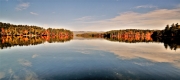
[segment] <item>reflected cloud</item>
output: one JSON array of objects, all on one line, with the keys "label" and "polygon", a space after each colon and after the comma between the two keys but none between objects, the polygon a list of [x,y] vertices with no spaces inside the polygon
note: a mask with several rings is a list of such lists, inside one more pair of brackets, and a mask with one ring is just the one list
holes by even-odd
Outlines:
[{"label": "reflected cloud", "polygon": [[[5,73],[2,73],[3,76],[2,77],[6,77],[5,79],[14,80],[39,80],[37,75],[35,75],[37,74],[32,71],[25,68],[21,69],[20,68],[20,72],[16,73],[12,71],[14,70],[10,69],[8,71],[9,74],[6,74],[6,76],[5,75]],[[0,74],[0,78],[1,80],[1,72]],[[23,74],[23,75],[22,76],[22,74]],[[9,77],[8,78],[8,76],[9,76]]]},{"label": "reflected cloud", "polygon": [[11,79],[12,78],[14,73],[12,69],[10,68],[8,71],[10,75],[9,79]]},{"label": "reflected cloud", "polygon": [[118,72],[114,72],[113,74],[117,76],[118,79],[120,79],[124,76],[122,74]]},{"label": "reflected cloud", "polygon": [[26,80],[38,80],[38,76],[33,72],[29,70],[25,69],[24,70],[26,74],[25,79]]},{"label": "reflected cloud", "polygon": [[31,58],[35,58],[39,56],[40,55],[35,54],[31,56],[33,57]]},{"label": "reflected cloud", "polygon": [[32,65],[33,64],[29,61],[24,59],[19,59],[18,61],[22,66],[31,67]]},{"label": "reflected cloud", "polygon": [[89,54],[89,52],[87,51],[76,51],[84,54]]},{"label": "reflected cloud", "polygon": [[41,80],[39,79],[38,78],[38,77],[36,73],[26,67],[23,66],[29,66],[32,64],[30,62],[26,60],[20,59],[21,60],[17,60],[22,64],[20,65],[24,65],[20,67],[19,65],[18,67],[14,66],[13,68],[4,68],[3,72],[0,72],[0,80],[2,79],[3,80]]},{"label": "reflected cloud", "polygon": [[90,54],[92,52],[87,49],[80,49],[75,52],[79,52],[83,54]]},{"label": "reflected cloud", "polygon": [[20,80],[19,76],[14,75],[13,78],[15,80]]},{"label": "reflected cloud", "polygon": [[0,72],[0,79],[4,78],[5,77],[5,73],[4,72]]},{"label": "reflected cloud", "polygon": [[[128,59],[128,60],[132,59],[141,58],[154,62],[165,63],[163,62],[167,63],[170,63],[180,68],[180,51],[177,50],[175,53],[175,51],[171,51],[165,50],[163,47],[163,43],[162,45],[155,43],[148,44],[148,43],[129,44],[127,43],[118,43],[116,42],[112,43],[104,41],[92,41],[92,43],[85,43],[92,46],[95,46],[94,50],[95,49],[111,52],[118,56],[119,56],[120,59],[125,59],[123,60]],[[135,64],[143,66],[145,65],[148,66],[146,65],[151,65],[153,64],[145,63],[135,63]]]},{"label": "reflected cloud", "polygon": [[13,74],[13,73],[12,69],[10,69],[7,71],[11,74]]}]

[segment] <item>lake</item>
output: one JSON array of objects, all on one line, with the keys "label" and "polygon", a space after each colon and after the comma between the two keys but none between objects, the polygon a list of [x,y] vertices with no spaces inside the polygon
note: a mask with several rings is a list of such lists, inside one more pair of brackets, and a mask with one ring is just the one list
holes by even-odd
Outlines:
[{"label": "lake", "polygon": [[[161,42],[145,42],[131,43],[115,41],[111,41],[106,39],[94,39],[77,38],[64,42],[49,42],[45,41],[41,43],[34,45],[21,45],[9,46],[5,48],[0,49],[0,80],[119,80],[124,79],[124,80],[128,79],[143,80],[180,80],[180,49],[178,48],[174,50],[168,46]],[[7,43],[2,45],[8,45]]]}]

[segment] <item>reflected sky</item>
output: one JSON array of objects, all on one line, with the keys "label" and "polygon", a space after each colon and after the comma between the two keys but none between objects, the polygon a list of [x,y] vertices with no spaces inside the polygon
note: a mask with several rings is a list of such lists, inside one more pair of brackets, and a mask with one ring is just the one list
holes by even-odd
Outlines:
[{"label": "reflected sky", "polygon": [[131,79],[142,79],[140,80],[149,79],[157,79],[155,80],[164,79],[180,79],[180,51],[178,48],[176,51],[164,48],[163,43],[127,43],[111,42],[106,40],[100,39],[94,39],[96,40],[90,39],[92,40],[71,40],[70,42],[62,43],[46,43],[33,46],[25,46],[21,47],[17,46],[6,49],[0,50],[0,79],[5,80],[20,80],[18,79],[27,80],[70,80],[74,79],[81,80],[102,80],[100,79],[107,80]]},{"label": "reflected sky", "polygon": [[180,56],[179,52],[180,54],[180,49],[177,49],[176,51],[169,49],[165,49],[163,45],[165,44],[161,43],[132,43],[112,42],[104,40],[103,41],[91,40],[91,42],[87,42],[85,43],[96,47],[95,49],[111,52],[118,56],[119,58],[126,59],[143,58],[149,60],[153,62],[166,62],[171,63],[175,65],[177,66],[175,67],[180,67]]}]

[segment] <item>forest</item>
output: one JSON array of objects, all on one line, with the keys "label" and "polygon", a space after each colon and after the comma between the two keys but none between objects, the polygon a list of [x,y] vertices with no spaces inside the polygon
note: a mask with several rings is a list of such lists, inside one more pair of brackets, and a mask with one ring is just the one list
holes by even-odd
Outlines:
[{"label": "forest", "polygon": [[26,25],[15,25],[8,23],[4,23],[0,22],[0,36],[73,36],[73,32],[69,30],[63,29],[57,29],[51,28],[45,29],[41,27],[30,25],[32,26]]},{"label": "forest", "polygon": [[99,38],[97,37],[102,38],[135,38],[136,39],[145,38],[149,39],[147,38],[151,38],[151,36],[155,30],[146,30],[132,29],[127,29],[125,30],[113,30],[101,33],[88,33],[78,34],[75,36],[82,37],[95,37]]},{"label": "forest", "polygon": [[180,37],[180,25],[177,24],[179,23],[175,24],[173,23],[170,28],[169,25],[166,26],[164,30],[147,30],[133,29],[117,30],[113,30],[105,32],[97,33],[88,33],[78,34],[75,36],[82,37],[86,37],[86,38],[90,37],[109,38],[118,38],[118,39],[122,38],[126,39],[130,38],[139,39],[148,39],[156,37]]},{"label": "forest", "polygon": [[[4,23],[0,22],[0,45],[1,49],[8,47],[19,45],[19,46],[30,45],[35,45],[40,44],[46,42],[46,41],[50,43],[57,42],[64,42],[73,39],[73,32],[69,30],[63,29],[55,29],[51,28],[45,29],[41,27],[36,26],[22,25],[15,25],[8,23]],[[101,38],[112,41],[124,42],[128,43],[147,42],[163,42],[165,46],[166,49],[168,45],[169,47],[170,45],[170,49],[174,49],[175,50],[178,48],[180,48],[180,44],[178,41],[180,37],[180,25],[176,24],[173,23],[171,26],[167,25],[164,30],[149,30],[133,29],[117,30],[113,30],[105,32],[91,32],[79,34],[76,34],[77,37],[92,38]]]},{"label": "forest", "polygon": [[129,43],[146,42],[157,42],[164,43],[165,48],[167,49],[168,47],[168,45],[171,50],[177,50],[175,49],[180,48],[180,42],[179,44],[180,38],[180,25],[176,24],[173,23],[169,28],[169,25],[166,26],[164,30],[147,30],[133,29],[117,30],[113,30],[105,32],[97,33],[89,33],[77,34],[76,36],[80,37],[89,38],[103,38],[110,41],[124,42]]},{"label": "forest", "polygon": [[180,37],[180,25],[177,24],[179,23],[175,24],[173,23],[171,26],[167,25],[164,30],[158,30],[154,32],[153,31],[152,37]]},{"label": "forest", "polygon": [[1,49],[5,48],[19,45],[20,46],[36,45],[39,44],[46,42],[52,43],[55,42],[63,42],[71,40],[73,37],[73,32],[69,30],[63,29],[55,29],[51,28],[45,29],[41,27],[36,26],[22,25],[15,25],[8,23],[4,23],[0,22],[0,47]]}]

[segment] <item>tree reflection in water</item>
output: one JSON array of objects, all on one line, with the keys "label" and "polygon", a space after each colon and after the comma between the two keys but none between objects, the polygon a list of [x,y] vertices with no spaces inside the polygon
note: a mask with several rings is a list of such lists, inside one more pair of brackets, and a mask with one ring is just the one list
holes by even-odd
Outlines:
[{"label": "tree reflection in water", "polygon": [[179,43],[180,39],[180,38],[162,38],[158,37],[152,38],[138,38],[140,39],[132,38],[120,38],[114,37],[112,38],[105,38],[108,40],[112,41],[116,41],[130,43],[137,43],[144,42],[148,43],[149,42],[153,42],[164,43],[164,46],[167,50],[168,48],[168,46],[171,50],[175,50],[179,48],[180,48],[180,41]]},{"label": "tree reflection in water", "polygon": [[0,48],[3,49],[9,47],[17,46],[21,46],[36,45],[41,44],[45,42],[53,43],[56,42],[63,42],[61,43],[69,41],[74,37],[70,36],[71,37],[67,36],[37,36],[33,37],[25,36],[1,36],[0,41]]},{"label": "tree reflection in water", "polygon": [[180,38],[167,38],[163,37],[165,38],[157,37],[153,37],[153,38],[149,36],[148,38],[148,36],[144,37],[143,36],[139,37],[101,37],[97,36],[99,37],[94,36],[96,37],[89,36],[91,37],[84,36],[86,37],[82,36],[80,37],[93,39],[97,38],[100,38],[115,42],[119,42],[132,43],[143,43],[141,42],[150,43],[151,42],[164,43],[164,46],[167,50],[168,48],[168,46],[171,50],[175,50],[179,48],[180,48],[180,41],[179,43],[180,39]]},{"label": "tree reflection in water", "polygon": [[[0,39],[0,48],[3,49],[9,47],[17,46],[21,46],[36,45],[41,44],[45,42],[52,43],[59,42],[63,42],[61,43],[69,41],[74,38],[71,36],[72,37],[64,36],[38,36],[34,37],[24,36],[2,36]],[[180,38],[169,38],[153,37],[154,38],[148,37],[123,37],[125,38],[119,37],[89,37],[90,38],[102,38],[110,41],[119,42],[132,43],[136,43],[147,42],[145,43],[153,42],[164,43],[164,47],[167,49],[170,48],[171,50],[175,50],[179,48],[180,48]],[[87,37],[85,37],[85,38],[89,38]]]},{"label": "tree reflection in water", "polygon": [[166,37],[168,38],[164,37],[165,38],[161,37],[157,37],[153,38],[153,41],[157,42],[161,42],[164,43],[164,46],[167,50],[168,48],[168,46],[171,50],[175,50],[179,48],[180,48],[180,41],[179,43],[180,39],[180,38],[170,38]]}]

